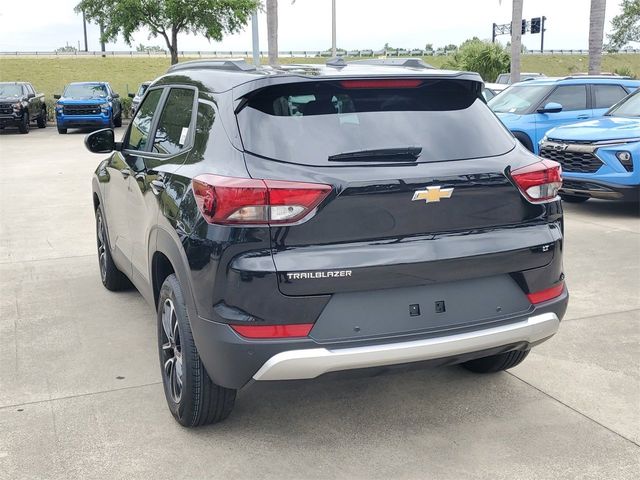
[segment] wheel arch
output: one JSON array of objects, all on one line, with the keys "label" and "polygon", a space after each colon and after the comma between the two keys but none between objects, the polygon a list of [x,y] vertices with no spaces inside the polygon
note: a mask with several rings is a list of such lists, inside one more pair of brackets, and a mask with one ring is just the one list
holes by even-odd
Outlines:
[{"label": "wheel arch", "polygon": [[187,258],[183,248],[177,241],[173,239],[170,233],[160,227],[156,227],[151,233],[149,240],[149,262],[151,285],[153,296],[154,306],[157,306],[160,290],[165,279],[171,274],[175,274],[182,288],[189,313],[195,315],[195,303],[193,299]]}]

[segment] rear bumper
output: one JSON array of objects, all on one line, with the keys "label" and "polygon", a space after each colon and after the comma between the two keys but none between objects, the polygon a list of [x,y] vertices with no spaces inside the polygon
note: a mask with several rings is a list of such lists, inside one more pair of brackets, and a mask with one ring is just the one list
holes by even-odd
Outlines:
[{"label": "rear bumper", "polygon": [[640,184],[636,185],[624,185],[601,181],[596,179],[571,178],[565,175],[565,180],[559,193],[563,194],[593,198],[614,200],[633,201],[640,201]]},{"label": "rear bumper", "polygon": [[555,313],[550,312],[530,317],[516,323],[476,331],[441,337],[405,342],[349,348],[339,348],[335,349],[319,348],[286,351],[273,356],[254,374],[253,380],[280,380],[311,379],[330,372],[423,361],[463,355],[474,352],[487,350],[505,345],[526,343],[531,344],[538,343],[551,337],[557,332],[560,322]]},{"label": "rear bumper", "polygon": [[240,336],[227,324],[206,320],[196,315],[189,316],[195,342],[201,359],[209,375],[216,384],[229,388],[240,388],[253,381],[314,378],[325,373],[384,366],[411,364],[423,361],[430,366],[451,365],[486,356],[513,350],[524,350],[551,337],[557,330],[568,304],[568,293],[566,289],[560,297],[532,307],[522,314],[479,326],[469,326],[443,332],[433,332],[408,335],[385,336],[361,341],[349,341],[321,343],[310,337],[285,339],[251,340]]}]

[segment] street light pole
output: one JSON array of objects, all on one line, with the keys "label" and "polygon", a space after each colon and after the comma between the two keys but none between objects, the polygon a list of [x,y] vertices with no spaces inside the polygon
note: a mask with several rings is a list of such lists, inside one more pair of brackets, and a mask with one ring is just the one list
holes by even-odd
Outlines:
[{"label": "street light pole", "polygon": [[337,53],[336,44],[336,0],[332,0],[332,57],[335,57]]}]

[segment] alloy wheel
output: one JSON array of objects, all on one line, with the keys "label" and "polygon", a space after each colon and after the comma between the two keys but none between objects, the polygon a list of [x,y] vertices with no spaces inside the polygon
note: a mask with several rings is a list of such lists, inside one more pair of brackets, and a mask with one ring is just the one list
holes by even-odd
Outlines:
[{"label": "alloy wheel", "polygon": [[162,317],[162,359],[164,380],[172,399],[176,404],[180,402],[182,394],[183,384],[183,366],[181,342],[177,316],[172,299],[166,299],[163,304]]},{"label": "alloy wheel", "polygon": [[97,243],[99,259],[99,264],[102,282],[106,282],[107,266],[106,244],[105,239],[106,237],[103,219],[100,213],[97,216]]}]

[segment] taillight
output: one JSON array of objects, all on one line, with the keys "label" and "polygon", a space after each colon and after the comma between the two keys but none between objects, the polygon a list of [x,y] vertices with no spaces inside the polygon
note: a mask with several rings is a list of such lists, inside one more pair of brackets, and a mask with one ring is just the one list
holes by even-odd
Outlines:
[{"label": "taillight", "polygon": [[255,339],[288,338],[301,337],[307,337],[314,324],[290,324],[288,325],[230,325],[231,328],[243,337]]},{"label": "taillight", "polygon": [[544,302],[552,299],[557,297],[561,295],[564,289],[564,283],[563,281],[551,287],[544,290],[527,294],[528,299],[532,304],[536,304]]},{"label": "taillight", "polygon": [[534,203],[540,203],[549,201],[555,199],[562,184],[561,167],[559,163],[546,159],[541,159],[540,161],[511,171],[511,176],[521,191],[528,200]]},{"label": "taillight", "polygon": [[301,220],[312,212],[327,196],[331,191],[331,187],[323,184],[228,177],[210,174],[196,176],[192,181],[193,190],[197,205],[207,222],[214,224],[250,224],[255,225],[295,223]]},{"label": "taillight", "polygon": [[369,80],[344,80],[339,83],[344,89],[364,89],[387,88],[415,88],[420,86],[423,82],[422,80],[412,79],[373,79]]}]

